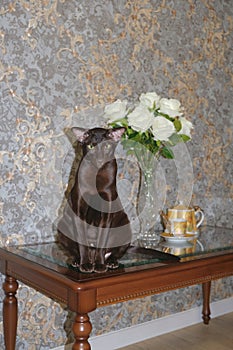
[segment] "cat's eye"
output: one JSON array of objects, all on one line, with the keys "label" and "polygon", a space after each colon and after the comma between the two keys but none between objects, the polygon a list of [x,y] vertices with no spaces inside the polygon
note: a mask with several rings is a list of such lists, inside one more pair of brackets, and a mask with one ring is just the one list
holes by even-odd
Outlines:
[{"label": "cat's eye", "polygon": [[111,148],[111,144],[107,143],[106,143],[104,147],[106,148],[104,149],[110,149]]},{"label": "cat's eye", "polygon": [[87,148],[91,150],[94,149],[94,145],[90,144],[86,146],[88,147]]}]

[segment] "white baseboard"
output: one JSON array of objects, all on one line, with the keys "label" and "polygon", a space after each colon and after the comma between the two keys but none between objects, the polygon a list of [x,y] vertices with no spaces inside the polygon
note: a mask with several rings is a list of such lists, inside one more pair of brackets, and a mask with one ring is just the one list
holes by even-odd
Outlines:
[{"label": "white baseboard", "polygon": [[[123,329],[98,336],[90,337],[89,341],[91,345],[91,350],[101,350],[105,348],[108,343],[108,350],[116,350],[119,348],[127,346],[131,344],[143,341],[147,339],[167,333],[189,326],[202,322],[202,306],[196,308],[150,321]],[[210,307],[211,309],[211,318],[213,318],[233,311],[233,297],[211,303]],[[51,349],[54,350],[71,350],[72,344]]]}]

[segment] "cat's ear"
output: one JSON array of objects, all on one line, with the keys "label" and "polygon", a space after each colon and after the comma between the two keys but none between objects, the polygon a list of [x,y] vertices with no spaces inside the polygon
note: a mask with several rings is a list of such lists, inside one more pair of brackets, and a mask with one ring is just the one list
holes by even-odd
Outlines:
[{"label": "cat's ear", "polygon": [[120,140],[125,131],[125,128],[124,127],[120,127],[122,128],[111,129],[108,131],[108,135],[112,140],[117,142],[118,141]]},{"label": "cat's ear", "polygon": [[77,127],[74,127],[71,129],[74,134],[79,142],[81,143],[85,141],[89,135],[88,133],[88,129],[85,129]]}]

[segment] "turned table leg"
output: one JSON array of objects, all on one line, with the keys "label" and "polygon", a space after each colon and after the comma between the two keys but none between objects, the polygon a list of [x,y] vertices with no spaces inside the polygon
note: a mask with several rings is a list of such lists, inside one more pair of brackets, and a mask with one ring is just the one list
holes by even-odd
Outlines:
[{"label": "turned table leg", "polygon": [[210,316],[211,312],[210,311],[210,295],[211,285],[211,281],[209,281],[202,284],[203,298],[203,308],[202,312],[203,318],[202,316],[204,324],[209,324]]},{"label": "turned table leg", "polygon": [[86,314],[79,314],[77,313],[74,324],[73,325],[73,332],[76,340],[74,344],[73,345],[72,350],[91,350],[91,347],[88,341],[89,336],[91,332],[92,328],[91,322],[89,320],[89,316]]},{"label": "turned table leg", "polygon": [[18,288],[18,284],[15,278],[14,278],[10,276],[6,276],[5,281],[3,284],[3,289],[5,293],[5,297],[3,303],[3,320],[4,334],[5,346],[6,350],[15,350],[16,337],[17,327],[17,300],[15,296],[16,293]]}]

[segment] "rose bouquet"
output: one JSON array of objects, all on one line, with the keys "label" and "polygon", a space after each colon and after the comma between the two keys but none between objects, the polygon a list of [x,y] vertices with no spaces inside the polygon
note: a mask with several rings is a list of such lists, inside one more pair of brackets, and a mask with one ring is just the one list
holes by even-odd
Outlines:
[{"label": "rose bouquet", "polygon": [[138,163],[140,175],[136,208],[140,225],[138,240],[145,246],[153,246],[157,244],[160,237],[154,230],[154,226],[159,216],[160,206],[160,187],[157,186],[156,177],[156,168],[157,164],[156,160],[161,156],[165,158],[174,158],[172,147],[181,142],[185,142],[191,140],[191,131],[193,127],[192,123],[183,116],[183,109],[179,101],[175,99],[162,98],[154,92],[148,92],[140,95],[138,103],[132,107],[128,106],[128,102],[119,100],[105,107],[104,114],[104,118],[108,127],[125,127],[125,132],[122,137],[121,142],[128,155],[129,153],[136,157]]},{"label": "rose bouquet", "polygon": [[122,143],[125,149],[130,153],[135,154],[138,159],[139,152],[142,155],[143,146],[154,155],[158,158],[162,156],[166,158],[175,158],[171,148],[180,142],[185,142],[191,140],[191,130],[193,127],[192,123],[182,116],[183,109],[179,101],[175,99],[162,98],[154,92],[148,92],[140,95],[138,104],[132,108],[127,107],[127,101],[118,100],[113,103],[106,106],[104,112],[104,117],[109,127],[125,127],[126,131],[123,135]]}]

